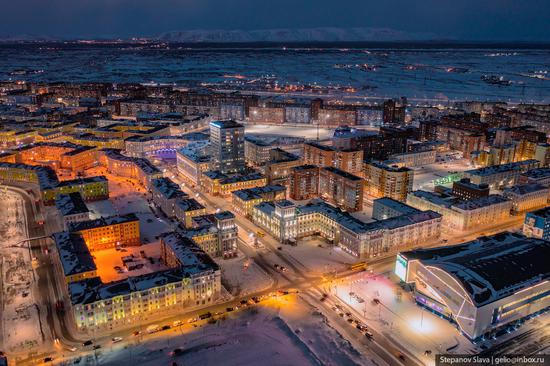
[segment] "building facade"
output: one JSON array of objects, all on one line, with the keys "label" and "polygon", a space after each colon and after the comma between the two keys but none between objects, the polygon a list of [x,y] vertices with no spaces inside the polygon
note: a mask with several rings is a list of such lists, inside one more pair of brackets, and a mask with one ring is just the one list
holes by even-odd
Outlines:
[{"label": "building facade", "polygon": [[416,302],[456,324],[460,332],[473,341],[485,336],[489,338],[495,332],[510,324],[550,307],[550,287],[548,267],[546,260],[550,254],[550,242],[526,237],[519,234],[505,232],[487,237],[481,237],[473,241],[458,245],[439,248],[421,249],[401,253],[397,256],[395,272],[404,282],[414,285],[414,291]]},{"label": "building facade", "polygon": [[375,162],[365,163],[365,172],[364,174],[366,182],[365,189],[366,193],[376,198],[389,197],[399,201],[405,201],[407,198],[407,194],[412,191],[414,173],[411,169],[404,167],[397,167]]}]

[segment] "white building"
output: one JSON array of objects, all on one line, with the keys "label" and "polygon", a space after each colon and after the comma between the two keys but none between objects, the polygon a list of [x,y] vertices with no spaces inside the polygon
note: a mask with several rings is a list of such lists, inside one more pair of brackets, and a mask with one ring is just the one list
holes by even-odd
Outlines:
[{"label": "white building", "polygon": [[511,200],[513,205],[511,209],[515,212],[522,212],[547,206],[550,193],[550,188],[535,183],[533,184],[518,185],[505,189],[503,192],[503,196]]},{"label": "white building", "polygon": [[210,162],[210,157],[207,153],[209,146],[209,142],[204,142],[203,141],[195,143],[189,145],[185,148],[178,150],[176,154],[176,161],[178,173],[187,182],[195,186],[200,185],[200,180],[202,173],[209,170]]},{"label": "white building", "polygon": [[429,151],[410,152],[399,154],[391,155],[389,159],[391,162],[397,164],[398,166],[411,167],[415,167],[433,164],[436,162],[436,150],[427,150]]},{"label": "white building", "polygon": [[515,185],[518,181],[520,174],[527,171],[538,167],[539,163],[537,160],[527,160],[525,161],[491,166],[470,170],[464,171],[464,178],[469,178],[472,183],[480,185],[481,184],[487,184],[492,189],[498,189],[501,187],[509,187]]},{"label": "white building", "polygon": [[285,115],[285,122],[293,124],[307,124],[311,123],[311,110],[309,106],[289,105],[284,107]]},{"label": "white building", "polygon": [[548,259],[550,255],[550,242],[526,237],[519,234],[506,232],[487,237],[481,237],[473,241],[458,245],[439,248],[421,249],[400,253],[397,257],[395,272],[403,281],[414,285],[417,303],[451,320],[463,334],[471,340],[475,340],[505,327],[509,324],[550,307],[550,288]]},{"label": "white building", "polygon": [[419,190],[410,193],[407,198],[407,204],[420,210],[432,210],[439,213],[443,216],[443,225],[452,230],[465,231],[486,226],[494,225],[510,216],[510,212],[512,208],[512,201],[500,195],[491,195],[467,201],[461,201],[454,197],[446,197],[430,192]]},{"label": "white building", "polygon": [[416,245],[440,237],[441,215],[432,211],[416,212],[380,221],[369,223],[365,223],[342,211],[320,200],[315,200],[306,205],[298,206],[287,200],[272,202],[264,202],[254,207],[252,216],[254,222],[282,242],[295,242],[296,239],[312,235],[320,235],[332,244],[340,246],[343,250],[354,256],[361,258],[372,257],[387,253],[411,245]]}]

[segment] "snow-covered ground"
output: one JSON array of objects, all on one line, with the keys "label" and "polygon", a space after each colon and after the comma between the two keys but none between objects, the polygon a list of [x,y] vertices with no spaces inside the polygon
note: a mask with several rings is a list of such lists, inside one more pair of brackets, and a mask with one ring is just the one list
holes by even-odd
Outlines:
[{"label": "snow-covered ground", "polygon": [[[156,241],[153,243],[138,246],[122,248],[119,252],[115,248],[92,252],[97,268],[97,273],[103,282],[109,282],[155,272],[168,268],[160,262],[160,242]],[[125,267],[122,261],[122,257],[126,257],[132,255],[134,259],[131,263],[134,265],[142,265],[141,268],[131,270]],[[145,259],[140,255],[142,250],[145,254]],[[117,271],[114,267],[116,266],[121,268]]]},{"label": "snow-covered ground", "polygon": [[460,160],[445,161],[414,168],[414,175],[413,190],[433,190],[434,187],[433,180],[447,176],[453,172],[461,173],[466,170],[473,169],[473,167],[469,165],[469,161],[466,159],[458,159]]},{"label": "snow-covered ground", "polygon": [[311,275],[319,275],[325,273],[344,270],[349,268],[350,264],[355,263],[357,259],[341,250],[341,248],[328,244],[327,241],[319,237],[308,237],[298,240],[297,246],[284,245],[283,249],[307,268],[307,273]]},{"label": "snow-covered ground", "polygon": [[26,224],[24,214],[23,201],[20,196],[9,192],[0,193],[0,199],[3,203],[3,211],[0,217],[0,262],[2,281],[2,316],[2,340],[1,349],[10,353],[29,352],[36,349],[42,344],[44,340],[41,329],[38,310],[33,291],[36,284],[31,259],[28,248],[27,243],[21,241],[27,238]]},{"label": "snow-covered ground", "polygon": [[221,266],[222,282],[225,288],[234,296],[244,296],[244,295],[268,289],[273,285],[273,281],[271,277],[260,268],[252,259],[239,255],[238,257],[229,259],[220,259],[216,261]]},{"label": "snow-covered ground", "polygon": [[159,234],[172,230],[176,224],[165,218],[155,216],[152,209],[147,200],[148,195],[144,192],[142,187],[134,180],[118,177],[108,173],[102,168],[98,167],[87,171],[87,175],[103,174],[107,177],[109,184],[110,196],[108,200],[104,200],[87,203],[92,219],[108,216],[129,214],[134,212],[140,220],[140,231],[142,242],[145,243],[154,242]]},{"label": "snow-covered ground", "polygon": [[[373,275],[368,272],[363,272],[338,283],[330,291],[344,302],[356,310],[358,316],[363,318],[366,323],[419,358],[428,365],[433,365],[433,356],[423,356],[426,350],[430,350],[433,354],[444,353],[471,353],[475,347],[459,333],[456,327],[446,320],[420,307],[415,304],[411,293],[403,290],[389,273],[381,275]],[[374,299],[379,300],[380,304],[375,304]]]},{"label": "snow-covered ground", "polygon": [[[229,313],[213,323],[201,322],[195,327],[189,324],[151,335],[145,334],[142,338],[132,337],[119,343],[105,345],[94,354],[92,350],[81,356],[71,356],[66,353],[64,358],[55,359],[53,365],[81,358],[80,364],[86,365],[99,364],[107,366],[126,364],[138,364],[144,366],[171,365],[174,361],[178,366],[209,365],[290,365],[294,366],[321,365],[373,365],[371,359],[377,356],[361,354],[331,326],[329,321],[314,308],[304,303],[298,296],[291,295],[274,299],[242,311]],[[170,354],[177,348],[181,348],[181,355],[175,356]]]}]

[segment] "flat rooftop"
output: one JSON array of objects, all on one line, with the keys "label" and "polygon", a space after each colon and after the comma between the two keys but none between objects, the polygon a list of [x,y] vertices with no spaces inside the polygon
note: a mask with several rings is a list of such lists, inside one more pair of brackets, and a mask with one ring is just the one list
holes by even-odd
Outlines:
[{"label": "flat rooftop", "polygon": [[223,129],[234,128],[241,128],[245,129],[243,125],[233,120],[225,120],[223,121],[214,121],[210,122],[210,126],[212,126]]},{"label": "flat rooftop", "polygon": [[89,212],[89,211],[80,193],[78,192],[67,194],[61,194],[56,197],[55,202],[56,208],[60,211],[63,216],[79,214],[85,213]]},{"label": "flat rooftop", "polygon": [[459,281],[477,306],[481,306],[493,302],[548,279],[550,274],[548,263],[550,256],[550,242],[532,238],[527,238],[521,234],[505,232],[490,236],[484,237],[459,245],[427,249],[420,249],[401,253],[407,260],[418,259],[423,265],[437,267],[446,272]]}]

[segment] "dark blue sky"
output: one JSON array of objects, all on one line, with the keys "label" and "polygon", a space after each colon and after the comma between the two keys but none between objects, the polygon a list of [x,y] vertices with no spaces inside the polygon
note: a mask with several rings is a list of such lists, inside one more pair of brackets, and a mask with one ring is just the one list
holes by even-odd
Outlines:
[{"label": "dark blue sky", "polygon": [[412,33],[433,33],[442,38],[465,40],[517,40],[550,41],[550,0],[323,0],[0,0],[0,36],[30,34],[64,37],[82,37],[111,36],[122,37],[155,35],[167,31],[201,29],[245,29],[329,27],[384,27]]}]

